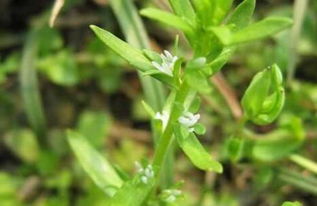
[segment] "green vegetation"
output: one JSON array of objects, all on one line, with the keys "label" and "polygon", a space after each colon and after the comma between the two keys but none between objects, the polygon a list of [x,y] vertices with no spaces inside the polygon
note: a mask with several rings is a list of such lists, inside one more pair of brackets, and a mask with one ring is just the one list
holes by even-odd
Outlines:
[{"label": "green vegetation", "polygon": [[0,17],[0,22],[3,26],[0,31],[0,119],[0,205],[11,206],[68,206],[73,205],[116,206],[313,206],[317,200],[317,141],[316,119],[317,97],[317,74],[314,68],[317,61],[317,1],[297,0],[292,4],[283,0],[269,3],[252,0],[108,0],[87,1],[83,0],[57,0],[53,6],[39,1],[38,5],[25,2],[26,8],[14,2],[0,4],[8,18]]}]

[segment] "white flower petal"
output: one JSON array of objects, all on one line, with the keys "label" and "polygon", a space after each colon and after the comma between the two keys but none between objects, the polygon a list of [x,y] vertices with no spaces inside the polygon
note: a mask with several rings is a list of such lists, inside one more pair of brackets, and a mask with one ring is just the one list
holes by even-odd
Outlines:
[{"label": "white flower petal", "polygon": [[194,116],[194,114],[189,112],[185,112],[182,116],[178,118],[179,123],[181,123],[181,124],[189,129],[189,132],[193,132],[194,130],[193,126],[198,122],[200,118],[200,114],[195,114]]},{"label": "white flower petal", "polygon": [[164,51],[165,56],[169,59],[173,59],[173,56],[169,51],[165,50]]},{"label": "white flower petal", "polygon": [[155,68],[164,73],[168,75],[173,76],[173,72],[172,71],[175,61],[177,61],[178,57],[172,55],[169,51],[165,50],[164,50],[162,54],[160,55],[162,62],[161,64],[158,63],[153,61],[152,64]]},{"label": "white flower petal", "polygon": [[149,183],[148,182],[148,178],[145,176],[141,176],[141,181],[145,184]]}]

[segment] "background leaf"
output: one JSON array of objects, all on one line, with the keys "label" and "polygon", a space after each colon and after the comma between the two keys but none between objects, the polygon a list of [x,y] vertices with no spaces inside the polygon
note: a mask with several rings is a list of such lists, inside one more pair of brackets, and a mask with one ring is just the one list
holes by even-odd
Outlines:
[{"label": "background leaf", "polygon": [[85,137],[78,133],[73,131],[67,131],[67,137],[70,145],[81,165],[87,173],[92,179],[98,187],[99,187],[107,194],[111,196],[115,193],[116,189],[120,187],[123,183],[121,179],[117,174],[108,161],[88,143]]}]

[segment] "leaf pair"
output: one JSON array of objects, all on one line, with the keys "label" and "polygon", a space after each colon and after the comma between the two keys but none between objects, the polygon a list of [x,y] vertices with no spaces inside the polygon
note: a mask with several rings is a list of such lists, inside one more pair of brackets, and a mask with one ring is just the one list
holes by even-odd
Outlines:
[{"label": "leaf pair", "polygon": [[282,85],[282,75],[278,65],[274,65],[268,68],[263,71],[258,73],[253,79],[251,83],[247,89],[242,99],[242,104],[246,117],[255,123],[261,125],[268,124],[274,121],[277,117],[281,111],[284,105],[285,97],[284,89]]}]

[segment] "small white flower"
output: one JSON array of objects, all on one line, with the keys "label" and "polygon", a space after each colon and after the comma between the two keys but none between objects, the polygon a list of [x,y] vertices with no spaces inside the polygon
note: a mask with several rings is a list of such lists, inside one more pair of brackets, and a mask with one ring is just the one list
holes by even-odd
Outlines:
[{"label": "small white flower", "polygon": [[157,112],[157,114],[156,112],[155,119],[163,121],[162,122],[163,128],[165,128],[168,122],[169,118],[169,113],[166,111],[161,112],[163,113]]},{"label": "small white flower", "polygon": [[189,132],[193,132],[194,130],[193,126],[198,122],[200,118],[200,114],[194,114],[190,112],[185,112],[183,115],[178,118],[179,123],[181,123],[181,124],[189,129]]},{"label": "small white flower", "polygon": [[135,167],[138,173],[143,173],[144,171],[143,167],[142,166],[139,162],[136,161],[134,164],[135,164]]},{"label": "small white flower", "polygon": [[161,56],[162,63],[160,64],[154,61],[152,61],[152,65],[157,69],[162,72],[170,76],[173,76],[172,69],[174,65],[178,58],[177,56],[173,56],[169,51],[165,50],[164,50],[163,54],[159,55]]},{"label": "small white flower", "polygon": [[176,198],[175,196],[171,195],[169,197],[168,195],[168,199],[167,197],[165,201],[169,203],[175,202]]},{"label": "small white flower", "polygon": [[180,190],[174,189],[166,189],[168,190],[164,190],[163,192],[166,196],[165,201],[169,203],[175,202],[176,200],[182,193]]},{"label": "small white flower", "polygon": [[152,165],[150,164],[144,168],[142,166],[139,162],[135,162],[135,164],[138,174],[142,175],[140,177],[141,182],[144,182],[142,183],[146,184],[148,183],[150,179],[154,178],[154,171]]},{"label": "small white flower", "polygon": [[145,176],[141,176],[141,181],[145,184],[149,183],[148,182],[148,178]]}]

